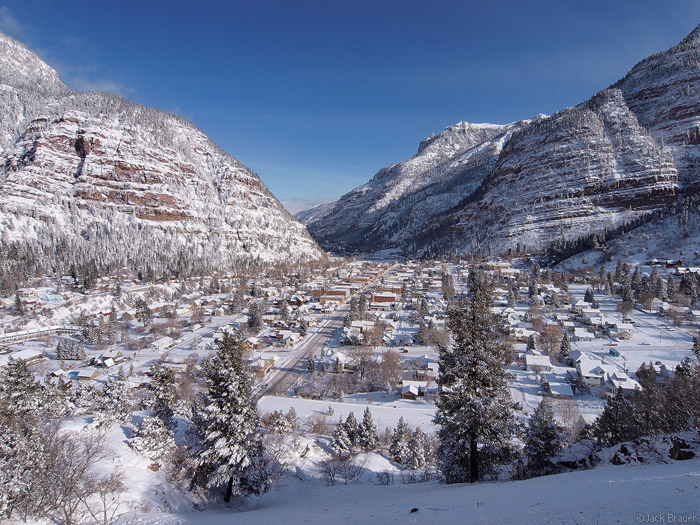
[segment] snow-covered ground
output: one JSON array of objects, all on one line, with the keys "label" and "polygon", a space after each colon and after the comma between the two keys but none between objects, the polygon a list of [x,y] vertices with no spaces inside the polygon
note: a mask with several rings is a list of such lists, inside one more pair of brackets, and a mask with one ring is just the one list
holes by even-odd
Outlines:
[{"label": "snow-covered ground", "polygon": [[304,481],[292,476],[284,478],[280,486],[265,496],[237,501],[228,508],[220,506],[201,512],[175,513],[145,513],[120,522],[158,525],[251,523],[264,524],[295,523],[353,523],[522,524],[659,523],[696,523],[700,520],[698,503],[700,496],[700,459],[666,465],[613,466],[549,476],[523,481],[469,485],[444,485],[434,482],[419,484],[403,484],[398,475],[391,486],[380,486],[368,476],[357,484],[329,487],[319,480]]}]

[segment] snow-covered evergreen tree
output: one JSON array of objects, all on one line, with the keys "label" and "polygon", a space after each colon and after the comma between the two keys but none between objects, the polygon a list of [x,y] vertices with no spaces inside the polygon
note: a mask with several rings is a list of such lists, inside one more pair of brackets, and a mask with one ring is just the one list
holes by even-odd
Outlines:
[{"label": "snow-covered evergreen tree", "polygon": [[255,333],[261,330],[263,326],[263,319],[261,310],[260,306],[257,302],[253,302],[249,305],[249,309],[247,325],[250,330]]},{"label": "snow-covered evergreen tree", "polygon": [[285,416],[290,426],[292,431],[296,431],[300,425],[300,421],[297,415],[296,411],[292,405]]},{"label": "snow-covered evergreen tree", "polygon": [[609,398],[601,415],[596,419],[593,431],[594,435],[605,443],[612,445],[637,437],[637,425],[632,404],[624,395],[621,389],[618,389],[614,397]]},{"label": "snow-covered evergreen tree", "polygon": [[405,462],[406,466],[412,470],[422,470],[426,465],[426,438],[420,428],[416,428],[414,432],[412,433],[408,442],[408,456]]},{"label": "snow-covered evergreen tree", "polygon": [[347,417],[343,425],[344,425],[347,436],[353,446],[358,444],[358,439],[359,425],[353,411],[351,411]]},{"label": "snow-covered evergreen tree", "polygon": [[9,517],[13,509],[26,508],[30,505],[36,489],[36,481],[42,470],[42,447],[36,426],[36,420],[32,417],[17,414],[10,411],[4,401],[0,401],[0,519]]},{"label": "snow-covered evergreen tree", "polygon": [[134,431],[129,441],[129,444],[133,450],[145,457],[152,460],[161,460],[175,447],[175,443],[172,431],[166,427],[161,418],[154,416],[146,416]]},{"label": "snow-covered evergreen tree", "polygon": [[525,432],[524,443],[525,441],[524,452],[529,470],[536,475],[542,474],[552,467],[551,459],[557,455],[563,447],[564,441],[562,428],[557,423],[549,399],[545,397],[541,401],[531,417]]},{"label": "snow-covered evergreen tree", "polygon": [[346,425],[342,422],[342,418],[336,426],[329,446],[339,455],[343,455],[350,452],[352,449],[353,445],[347,433]]},{"label": "snow-covered evergreen tree", "polygon": [[149,397],[154,416],[159,417],[168,429],[174,430],[177,424],[173,421],[174,411],[173,407],[176,405],[177,398],[175,388],[175,376],[173,371],[158,360],[151,368],[151,382],[149,388]]},{"label": "snow-covered evergreen tree", "polygon": [[94,422],[95,426],[109,428],[114,422],[122,424],[129,422],[131,418],[133,405],[133,397],[127,383],[110,378],[104,386],[97,401],[96,412],[96,416]]},{"label": "snow-covered evergreen tree", "polygon": [[537,350],[536,345],[534,334],[531,334],[528,338],[526,347],[526,351],[529,353],[535,352]]},{"label": "snow-covered evergreen tree", "polygon": [[289,434],[292,432],[292,428],[288,420],[284,414],[278,411],[274,411],[271,415],[269,421],[269,428],[270,432],[280,434]]},{"label": "snow-covered evergreen tree", "polygon": [[392,459],[398,463],[404,463],[407,459],[409,451],[408,446],[408,442],[410,435],[410,431],[408,426],[403,417],[401,416],[393,432],[389,450]]},{"label": "snow-covered evergreen tree", "polygon": [[10,357],[6,366],[0,372],[0,402],[5,402],[8,410],[20,416],[37,414],[42,407],[43,403],[43,395],[41,387],[35,380],[33,375],[23,360],[19,359],[14,359]]},{"label": "snow-covered evergreen tree", "polygon": [[560,354],[563,358],[567,358],[572,350],[571,343],[569,338],[568,333],[565,332],[562,338],[560,346]]},{"label": "snow-covered evergreen tree", "polygon": [[515,430],[514,410],[515,406],[508,389],[508,383],[512,376],[503,368],[509,357],[508,347],[498,339],[493,328],[491,289],[484,276],[472,270],[469,275],[469,297],[449,313],[449,326],[454,336],[455,343],[453,348],[440,348],[438,383],[441,389],[438,399],[435,419],[441,444],[438,451],[439,467],[448,483],[478,481],[481,474],[480,449],[487,448],[491,454],[508,449]]},{"label": "snow-covered evergreen tree", "polygon": [[267,461],[263,453],[262,437],[258,431],[260,420],[255,403],[251,397],[251,377],[243,362],[243,350],[233,336],[225,332],[216,355],[207,365],[205,376],[207,390],[197,422],[200,439],[198,445],[193,451],[198,464],[198,476],[195,481],[200,486],[211,489],[226,485],[225,501],[229,502],[232,495],[261,495],[270,488],[270,475]]},{"label": "snow-covered evergreen tree", "polygon": [[366,408],[364,412],[363,419],[358,429],[357,438],[357,445],[366,450],[371,450],[376,448],[378,444],[377,428],[372,418],[369,408]]}]

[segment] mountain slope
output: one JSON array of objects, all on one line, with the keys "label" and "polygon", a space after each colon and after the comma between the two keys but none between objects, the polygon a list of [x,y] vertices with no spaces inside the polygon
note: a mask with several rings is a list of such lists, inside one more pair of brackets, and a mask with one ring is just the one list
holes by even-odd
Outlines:
[{"label": "mountain slope", "polygon": [[319,204],[313,207],[298,212],[293,215],[299,221],[306,226],[317,221],[331,211],[334,207],[337,201],[333,201],[331,202]]},{"label": "mountain slope", "polygon": [[33,239],[45,252],[78,251],[104,265],[147,264],[164,268],[177,264],[211,267],[229,266],[246,261],[287,261],[320,257],[321,251],[302,226],[290,216],[254,173],[212,143],[201,131],[184,119],[154,109],[136,105],[110,94],[73,92],[61,84],[54,72],[23,46],[3,35],[0,41],[2,135],[0,217],[4,241]]},{"label": "mountain slope", "polygon": [[[425,187],[394,173],[397,165],[383,169],[371,181],[342,197],[335,209],[310,228],[313,235],[326,247],[369,251],[382,248],[400,248],[408,256],[492,250],[503,252],[519,243],[543,249],[587,235],[639,221],[677,201],[679,195],[700,191],[700,64],[700,26],[678,45],[639,62],[622,80],[583,103],[550,116],[520,123],[502,137],[502,142],[471,180],[477,184],[463,185],[448,178],[453,158],[451,150],[437,150],[431,181],[446,180],[440,193],[449,197],[449,206],[427,206],[431,195],[420,192]],[[383,192],[392,184],[401,187],[402,180],[408,180],[410,187],[402,187],[401,199],[407,204],[388,203],[378,215],[375,200],[363,197]],[[387,210],[409,205],[411,210],[396,221]],[[412,221],[405,219],[415,210],[424,210]],[[391,181],[384,181],[380,174],[395,174]],[[425,197],[425,205],[412,201]]]},{"label": "mountain slope", "polygon": [[503,125],[462,123],[444,129],[442,133],[422,141],[416,154],[410,159],[382,169],[366,184],[341,197],[332,210],[307,226],[312,235],[328,248],[366,251],[404,245],[422,228],[427,220],[452,208],[478,187],[493,168],[504,144],[510,135],[525,123]]}]

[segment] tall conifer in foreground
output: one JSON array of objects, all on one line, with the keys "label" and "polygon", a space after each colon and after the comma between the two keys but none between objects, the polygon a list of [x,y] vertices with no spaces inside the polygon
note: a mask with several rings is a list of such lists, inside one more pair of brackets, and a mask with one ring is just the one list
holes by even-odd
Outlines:
[{"label": "tall conifer in foreground", "polygon": [[507,449],[515,430],[514,410],[515,406],[507,386],[511,376],[504,368],[508,355],[508,347],[500,341],[493,329],[493,321],[491,311],[491,287],[485,280],[484,276],[472,270],[469,275],[469,296],[449,312],[449,325],[454,337],[454,346],[450,348],[440,348],[438,385],[442,388],[437,400],[437,409],[434,421],[438,427],[438,436],[441,442],[438,451],[438,464],[447,483],[474,482],[479,480],[485,456]]},{"label": "tall conifer in foreground", "polygon": [[195,482],[210,489],[226,485],[225,502],[230,501],[232,495],[260,495],[270,489],[270,475],[267,462],[263,453],[262,437],[258,430],[261,421],[255,404],[251,397],[251,378],[244,364],[241,347],[229,333],[225,332],[216,355],[208,364],[206,371],[207,392],[202,402],[202,410],[197,419],[200,442],[195,451],[198,459],[199,475]]}]

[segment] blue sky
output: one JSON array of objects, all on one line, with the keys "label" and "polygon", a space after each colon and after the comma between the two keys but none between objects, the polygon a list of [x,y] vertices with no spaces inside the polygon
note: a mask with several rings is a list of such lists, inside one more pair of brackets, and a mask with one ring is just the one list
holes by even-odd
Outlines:
[{"label": "blue sky", "polygon": [[43,0],[4,0],[0,7],[0,29],[28,45],[55,69],[71,88],[111,91],[135,102],[177,113],[191,120],[223,148],[258,173],[273,193],[290,206],[336,198],[369,179],[382,167],[413,156],[421,139],[459,121],[505,123],[559,110],[582,101],[620,78],[641,58],[674,45],[700,23],[700,4],[697,0],[651,1],[502,1],[497,3],[461,1],[348,1],[260,0],[245,2],[122,0],[118,2],[70,2]]}]

